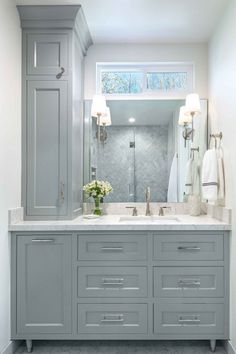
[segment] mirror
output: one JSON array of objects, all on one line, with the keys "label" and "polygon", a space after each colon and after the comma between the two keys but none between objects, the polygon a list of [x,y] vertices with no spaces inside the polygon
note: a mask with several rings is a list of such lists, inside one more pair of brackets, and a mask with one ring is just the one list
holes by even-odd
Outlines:
[{"label": "mirror", "polygon": [[91,101],[85,101],[84,112],[84,185],[94,179],[110,181],[114,191],[106,198],[106,202],[145,202],[145,188],[151,187],[151,202],[185,202],[185,178],[187,162],[191,154],[201,162],[207,147],[207,100],[201,100],[201,115],[194,118],[194,134],[193,141],[187,139],[186,144],[182,135],[184,127],[178,125],[180,107],[185,104],[185,100],[107,100],[107,105],[110,109],[112,125],[100,129],[100,140],[99,142],[97,120],[91,117]]}]

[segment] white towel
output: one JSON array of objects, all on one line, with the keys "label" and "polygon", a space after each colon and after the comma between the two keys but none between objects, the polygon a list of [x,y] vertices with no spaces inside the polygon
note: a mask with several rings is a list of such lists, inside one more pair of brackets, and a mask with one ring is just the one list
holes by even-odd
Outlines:
[{"label": "white towel", "polygon": [[178,166],[177,153],[175,153],[171,166],[170,174],[169,179],[168,191],[167,196],[167,202],[178,202]]},{"label": "white towel", "polygon": [[192,175],[192,170],[193,160],[191,157],[187,162],[186,168],[185,185],[185,194],[187,195],[191,195],[192,193],[193,186]]},{"label": "white towel", "polygon": [[222,149],[220,148],[217,153],[218,171],[218,197],[219,201],[224,202],[225,194],[225,183],[224,168],[223,157],[222,153]]},{"label": "white towel", "polygon": [[211,201],[216,201],[218,198],[218,167],[217,154],[216,149],[211,149],[207,151],[206,152],[203,159],[202,168],[202,195],[204,199]]},{"label": "white towel", "polygon": [[200,170],[199,161],[194,158],[190,158],[187,163],[186,169],[185,188],[185,194],[188,195],[192,195],[199,196],[200,194]]}]

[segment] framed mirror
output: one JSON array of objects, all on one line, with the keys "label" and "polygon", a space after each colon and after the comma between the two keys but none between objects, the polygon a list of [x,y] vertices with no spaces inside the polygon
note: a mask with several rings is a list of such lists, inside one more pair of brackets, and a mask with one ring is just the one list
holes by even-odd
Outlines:
[{"label": "framed mirror", "polygon": [[110,203],[119,202],[145,202],[145,188],[151,187],[151,202],[185,202],[185,178],[187,161],[191,156],[199,161],[199,167],[207,146],[207,100],[201,100],[201,114],[194,118],[194,130],[193,139],[189,135],[189,140],[185,141],[183,137],[184,127],[178,124],[180,108],[185,104],[185,100],[108,100],[106,105],[110,108],[111,120],[112,124],[104,128],[97,125],[97,119],[91,117],[91,101],[85,101],[84,110],[84,185],[94,179],[109,181],[113,188],[113,192],[105,200]]}]

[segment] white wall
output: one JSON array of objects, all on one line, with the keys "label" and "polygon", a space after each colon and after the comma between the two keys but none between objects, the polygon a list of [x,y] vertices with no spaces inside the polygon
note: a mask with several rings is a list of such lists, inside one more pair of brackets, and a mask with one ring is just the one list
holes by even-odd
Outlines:
[{"label": "white wall", "polygon": [[236,40],[236,0],[230,0],[225,12],[222,17],[219,25],[209,45],[209,83],[210,115],[211,131],[216,132],[223,131],[223,143],[225,158],[226,186],[226,206],[232,207],[234,212],[233,217],[233,229],[231,243],[231,333],[231,339],[234,347],[236,348],[236,279],[235,275],[236,263],[236,220],[235,216],[236,204],[236,188],[235,184],[236,170],[236,161],[235,154],[236,148],[235,144],[236,134]]},{"label": "white wall", "polygon": [[96,90],[96,62],[122,61],[125,62],[170,62],[195,62],[196,67],[196,91],[200,94],[201,98],[208,98],[208,49],[206,44],[182,44],[178,45],[176,44],[172,45],[154,44],[147,45],[143,44],[97,44],[91,46],[88,51],[85,61],[85,99],[91,99]]},{"label": "white wall", "polygon": [[0,0],[0,22],[1,26],[0,39],[0,70],[1,74],[0,79],[0,179],[0,354],[10,341],[10,268],[9,247],[8,224],[8,209],[20,206],[21,192],[21,99],[21,33],[18,15],[14,0]]}]

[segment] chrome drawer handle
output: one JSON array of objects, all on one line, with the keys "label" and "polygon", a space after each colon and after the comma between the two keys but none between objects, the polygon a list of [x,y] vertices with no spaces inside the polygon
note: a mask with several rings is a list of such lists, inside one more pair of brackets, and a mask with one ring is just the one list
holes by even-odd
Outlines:
[{"label": "chrome drawer handle", "polygon": [[182,324],[198,324],[200,323],[200,319],[197,317],[193,319],[184,319],[181,315],[178,320],[179,323]]},{"label": "chrome drawer handle", "polygon": [[200,286],[200,281],[198,280],[181,280],[181,278],[178,282],[179,286],[183,287],[186,286],[198,286],[196,287]]},{"label": "chrome drawer handle", "polygon": [[102,251],[112,252],[115,251],[122,252],[124,250],[123,247],[102,247]]},{"label": "chrome drawer handle", "polygon": [[32,239],[31,241],[34,243],[52,243],[56,240],[52,239]]},{"label": "chrome drawer handle", "polygon": [[110,285],[123,286],[123,282],[125,280],[122,278],[103,278],[102,280],[102,284],[105,285]]},{"label": "chrome drawer handle", "polygon": [[184,246],[180,246],[179,245],[178,250],[189,251],[200,251],[200,247],[195,246],[193,247]]},{"label": "chrome drawer handle", "polygon": [[123,322],[124,322],[123,315],[123,314],[114,315],[106,314],[105,314],[101,317],[103,317],[101,320],[101,322],[106,323]]}]

